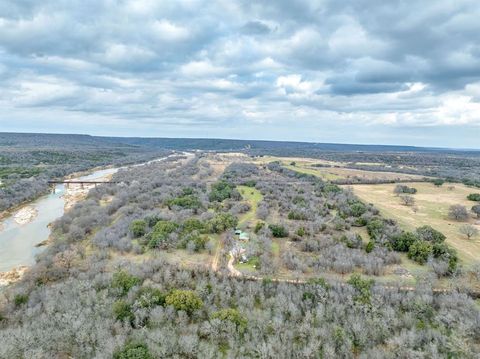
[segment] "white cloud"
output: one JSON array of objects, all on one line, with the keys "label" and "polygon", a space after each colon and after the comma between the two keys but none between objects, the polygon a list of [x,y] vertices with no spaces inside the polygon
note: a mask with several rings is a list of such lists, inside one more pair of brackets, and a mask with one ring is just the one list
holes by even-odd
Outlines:
[{"label": "white cloud", "polygon": [[[347,126],[379,126],[393,137],[399,127],[418,128],[419,134],[424,126],[444,126],[459,128],[478,125],[480,93],[480,55],[477,38],[480,31],[480,22],[475,22],[475,14],[480,13],[480,4],[467,0],[447,4],[436,2],[408,4],[401,2],[386,5],[352,1],[340,4],[336,2],[314,2],[295,0],[270,4],[216,0],[187,0],[164,2],[149,0],[122,1],[100,0],[92,2],[48,0],[26,3],[21,7],[16,0],[3,0],[0,19],[0,101],[4,118],[18,111],[24,116],[29,106],[36,107],[32,112],[66,117],[70,113],[81,113],[87,118],[107,118],[143,126],[179,126],[178,134],[192,124],[217,129],[225,128],[227,135],[252,124],[265,126],[271,133],[290,135],[288,128],[303,128],[306,134],[343,123]],[[347,130],[343,142],[356,135],[353,130]]]},{"label": "white cloud", "polygon": [[276,83],[277,87],[281,89],[284,94],[287,94],[292,92],[309,93],[313,92],[313,84],[310,82],[302,80],[302,76],[297,74],[291,74],[293,75],[282,76],[278,77]]},{"label": "white cloud", "polygon": [[154,58],[155,56],[154,52],[148,49],[133,45],[129,45],[118,43],[114,43],[108,45],[103,53],[98,55],[99,60],[103,63],[110,64],[114,65],[119,64],[148,61]]},{"label": "white cloud", "polygon": [[209,61],[192,61],[188,63],[181,66],[180,71],[184,76],[199,77],[217,76],[225,73],[226,69],[222,67],[212,65]]},{"label": "white cloud", "polygon": [[190,34],[188,29],[182,26],[177,25],[163,19],[164,20],[156,21],[152,24],[152,29],[156,38],[166,42],[172,42],[183,41],[189,38]]}]

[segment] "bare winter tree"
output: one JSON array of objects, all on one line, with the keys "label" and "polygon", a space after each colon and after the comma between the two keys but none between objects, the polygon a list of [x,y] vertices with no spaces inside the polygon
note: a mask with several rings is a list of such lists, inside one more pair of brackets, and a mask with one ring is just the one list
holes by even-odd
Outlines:
[{"label": "bare winter tree", "polygon": [[478,219],[479,217],[480,219],[480,204],[478,205],[471,206],[473,207],[471,208],[472,212],[476,214]]},{"label": "bare winter tree", "polygon": [[463,221],[467,220],[469,216],[466,207],[462,205],[458,204],[459,205],[454,205],[450,206],[448,214],[449,218],[458,221]]},{"label": "bare winter tree", "polygon": [[479,232],[478,229],[473,226],[469,224],[464,224],[466,225],[462,225],[459,229],[459,232],[467,237],[469,240],[474,237],[478,235]]},{"label": "bare winter tree", "polygon": [[415,198],[413,196],[407,195],[401,195],[400,198],[402,203],[406,206],[413,206],[415,203]]}]

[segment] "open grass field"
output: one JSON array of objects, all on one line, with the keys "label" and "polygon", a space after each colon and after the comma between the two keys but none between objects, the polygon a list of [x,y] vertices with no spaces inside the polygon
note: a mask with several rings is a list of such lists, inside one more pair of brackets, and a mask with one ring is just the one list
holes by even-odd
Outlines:
[{"label": "open grass field", "polygon": [[[480,236],[469,240],[463,235],[459,233],[460,226],[466,223],[448,219],[448,210],[451,205],[460,204],[470,209],[475,203],[466,199],[467,195],[479,191],[460,184],[450,186],[446,184],[438,188],[430,183],[411,183],[410,186],[415,188],[419,191],[414,196],[418,210],[414,212],[412,208],[402,205],[400,199],[392,192],[396,184],[366,185],[355,185],[351,186],[358,197],[364,201],[375,205],[381,212],[383,216],[397,220],[401,227],[407,230],[411,230],[424,225],[429,225],[445,234],[447,243],[457,250],[462,261],[466,264],[470,264],[476,261],[480,261]],[[479,220],[472,215],[468,222],[480,230]]]},{"label": "open grass field", "polygon": [[243,228],[249,225],[253,225],[252,221],[256,218],[256,213],[258,206],[258,204],[263,198],[262,194],[256,189],[251,187],[245,186],[237,186],[237,190],[239,191],[243,198],[251,207],[249,211],[241,215],[239,219],[239,226]]},{"label": "open grass field", "polygon": [[328,168],[322,167],[318,168],[314,168],[307,165],[297,165],[297,163],[294,167],[293,165],[285,164],[284,167],[294,171],[307,174],[314,175],[323,179],[332,181],[335,180],[344,179],[345,177],[338,175],[329,170],[333,170],[335,168]]},{"label": "open grass field", "polygon": [[325,180],[340,180],[353,179],[370,180],[391,181],[420,180],[424,178],[423,176],[390,172],[361,170],[342,167],[316,167],[307,163],[296,163],[295,166],[286,163],[284,166],[285,167],[298,172],[315,175]]},{"label": "open grass field", "polygon": [[[390,181],[399,181],[422,180],[424,176],[392,172],[361,170],[357,169],[347,168],[348,164],[341,162],[335,162],[309,158],[291,158],[267,156],[255,159],[255,162],[262,163],[266,163],[274,161],[278,161],[286,168],[302,173],[311,174],[330,181],[352,179]],[[380,163],[376,164],[370,163],[358,163],[356,164],[371,165],[373,170],[376,165],[381,165]],[[328,167],[320,167],[315,165],[323,165]]]}]

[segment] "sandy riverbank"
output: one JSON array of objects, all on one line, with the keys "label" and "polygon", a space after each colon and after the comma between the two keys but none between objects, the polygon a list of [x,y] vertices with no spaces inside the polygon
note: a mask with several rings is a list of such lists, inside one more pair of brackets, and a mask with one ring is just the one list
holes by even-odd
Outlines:
[{"label": "sandy riverbank", "polygon": [[25,206],[16,212],[13,216],[15,222],[21,225],[26,224],[33,220],[38,214],[38,213],[37,209],[31,206]]},{"label": "sandy riverbank", "polygon": [[5,286],[20,280],[28,269],[28,267],[26,266],[19,266],[7,272],[0,272],[0,286]]},{"label": "sandy riverbank", "polygon": [[[76,184],[72,184],[66,187],[63,195],[64,203],[65,203],[64,207],[65,211],[71,210],[76,203],[81,201],[85,199],[89,191],[95,187],[95,185],[83,185],[83,186]],[[106,182],[111,180],[113,174],[109,174],[95,179],[95,181],[104,181]]]}]

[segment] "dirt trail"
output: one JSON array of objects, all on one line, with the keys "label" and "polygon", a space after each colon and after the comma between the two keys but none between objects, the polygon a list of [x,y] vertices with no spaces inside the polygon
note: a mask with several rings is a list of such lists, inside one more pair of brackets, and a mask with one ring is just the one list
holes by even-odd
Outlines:
[{"label": "dirt trail", "polygon": [[213,271],[217,271],[218,269],[218,263],[220,255],[221,249],[221,243],[219,243],[216,250],[211,266]]},{"label": "dirt trail", "polygon": [[230,256],[227,266],[227,267],[231,275],[237,277],[243,276],[243,274],[235,268],[233,264],[235,260],[234,256],[231,253]]}]

